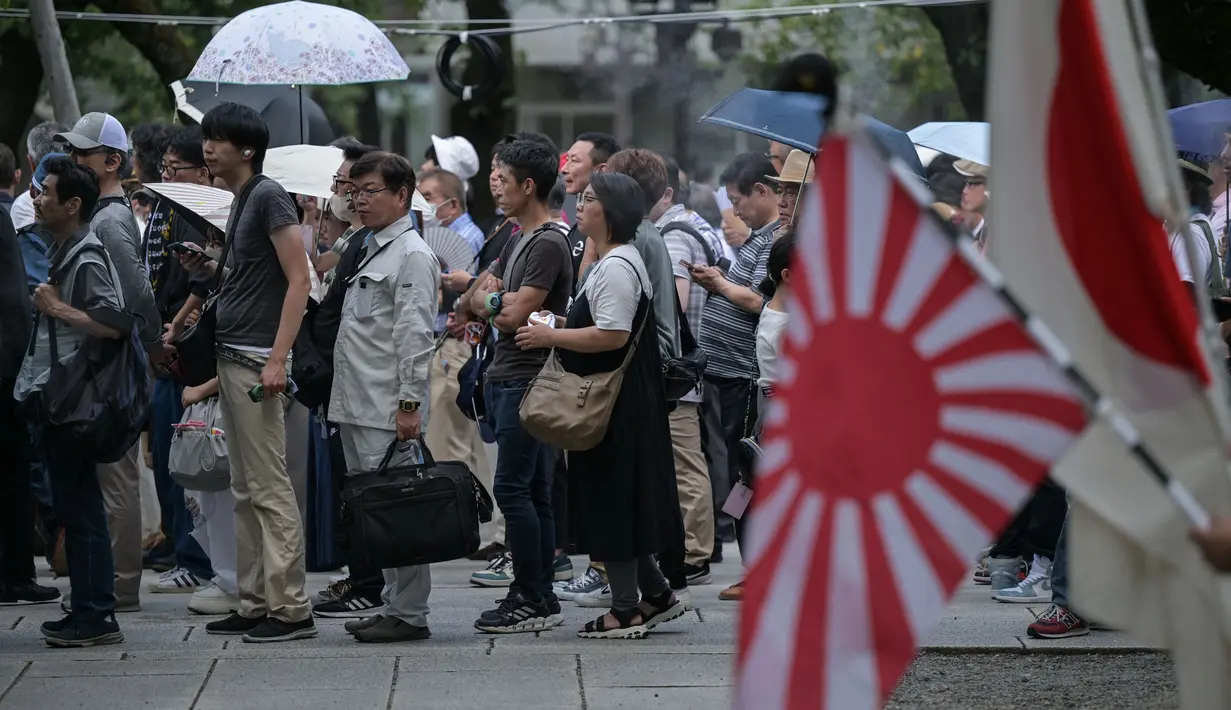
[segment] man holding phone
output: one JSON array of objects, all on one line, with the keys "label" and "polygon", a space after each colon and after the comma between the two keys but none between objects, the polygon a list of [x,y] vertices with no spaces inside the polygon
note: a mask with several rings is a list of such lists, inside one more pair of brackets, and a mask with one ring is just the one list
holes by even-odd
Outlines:
[{"label": "man holding phone", "polygon": [[[146,563],[165,573],[148,588],[154,593],[191,593],[195,596],[213,576],[211,561],[192,535],[193,523],[185,501],[183,488],[170,478],[169,455],[174,426],[183,416],[182,396],[183,385],[169,373],[159,372],[155,385],[152,406],[150,445],[155,481],[160,503],[162,527],[168,541],[152,551]],[[144,252],[155,300],[164,330],[164,344],[169,346],[183,330],[184,321],[200,299],[193,297],[193,289],[208,286],[192,276],[179,260],[178,255],[186,256],[194,253],[189,244],[200,248],[206,245],[206,238],[166,200],[160,200],[151,213],[144,238]],[[205,165],[200,128],[194,125],[177,130],[170,135],[162,154],[161,173],[165,182],[209,186],[213,178]],[[199,608],[195,597],[189,606]]]}]

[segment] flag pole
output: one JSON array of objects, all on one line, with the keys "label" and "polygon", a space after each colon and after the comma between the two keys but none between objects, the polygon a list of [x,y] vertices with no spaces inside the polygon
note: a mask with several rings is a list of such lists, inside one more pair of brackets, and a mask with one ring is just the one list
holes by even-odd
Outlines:
[{"label": "flag pole", "polygon": [[[1113,401],[1099,390],[1074,362],[1068,350],[1050,328],[1027,310],[1008,286],[1001,272],[988,260],[981,255],[977,244],[969,234],[944,221],[932,209],[925,209],[925,219],[932,219],[954,243],[959,258],[992,290],[1018,321],[1036,345],[1052,359],[1066,378],[1078,391],[1088,409],[1105,422],[1145,469],[1165,490],[1171,499],[1196,528],[1204,530],[1210,526],[1210,515],[1184,483],[1170,474],[1140,435],[1135,426]],[[928,190],[916,180],[910,170],[901,159],[890,154],[862,128],[858,131],[889,164],[896,180],[924,209],[930,204]]]}]

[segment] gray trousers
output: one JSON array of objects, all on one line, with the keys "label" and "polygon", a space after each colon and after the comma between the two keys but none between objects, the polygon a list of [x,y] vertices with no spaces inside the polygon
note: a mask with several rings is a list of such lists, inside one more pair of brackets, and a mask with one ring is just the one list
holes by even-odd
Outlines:
[{"label": "gray trousers", "polygon": [[669,591],[670,585],[661,572],[653,556],[646,556],[639,558],[605,563],[607,575],[612,594],[612,608],[623,611],[638,607],[642,592],[647,596],[657,596]]},{"label": "gray trousers", "polygon": [[[381,596],[385,606],[381,614],[387,617],[396,618],[416,626],[427,627],[428,599],[431,589],[430,567],[426,564],[382,570],[385,583]],[[347,424],[338,424],[347,471],[371,471],[377,468],[396,435],[393,431]],[[399,447],[390,463],[396,465],[413,456],[418,461],[420,456],[416,446],[410,445],[406,451]]]}]

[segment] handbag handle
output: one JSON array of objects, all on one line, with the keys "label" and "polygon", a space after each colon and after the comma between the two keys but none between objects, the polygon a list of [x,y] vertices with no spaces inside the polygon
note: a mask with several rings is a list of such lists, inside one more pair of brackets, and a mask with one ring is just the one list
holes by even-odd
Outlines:
[{"label": "handbag handle", "polygon": [[[401,441],[395,437],[389,446],[385,454],[375,472],[378,476],[383,476],[386,472],[393,455]],[[415,440],[422,455],[423,461],[419,466],[434,467],[436,463],[422,435]]]}]

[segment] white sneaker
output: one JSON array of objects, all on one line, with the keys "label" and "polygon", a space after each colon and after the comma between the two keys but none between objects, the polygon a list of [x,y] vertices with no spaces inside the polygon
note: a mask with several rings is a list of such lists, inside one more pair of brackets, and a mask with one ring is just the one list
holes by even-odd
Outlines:
[{"label": "white sneaker", "polygon": [[192,594],[187,607],[189,611],[202,615],[226,615],[232,613],[238,613],[240,606],[239,598],[226,592],[212,582],[200,588]]},{"label": "white sneaker", "polygon": [[574,598],[575,603],[582,607],[591,608],[610,608],[612,604],[612,595],[609,583],[604,585],[600,588],[592,591],[585,594],[579,595]]},{"label": "white sneaker", "polygon": [[596,568],[589,567],[583,575],[569,581],[555,582],[553,586],[553,591],[560,600],[575,600],[577,596],[593,591],[602,587],[606,583]]},{"label": "white sneaker", "polygon": [[178,594],[191,594],[207,584],[209,580],[203,580],[182,567],[177,567],[159,576],[157,581],[148,585],[148,589],[155,593]]},{"label": "white sneaker", "polygon": [[693,607],[693,599],[689,587],[673,591],[678,601],[682,603],[685,611],[692,611]]},{"label": "white sneaker", "polygon": [[1014,603],[1039,603],[1051,601],[1051,577],[1052,561],[1046,558],[1035,555],[1030,572],[1026,577],[1014,587],[1004,589],[993,595],[995,601]]}]

